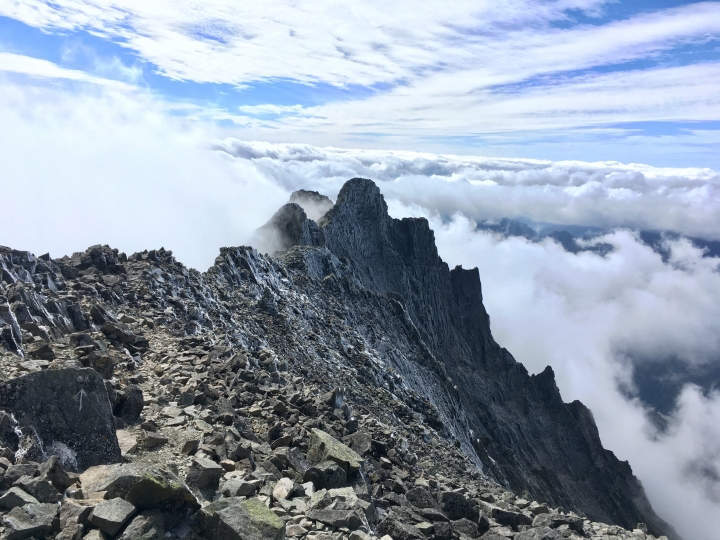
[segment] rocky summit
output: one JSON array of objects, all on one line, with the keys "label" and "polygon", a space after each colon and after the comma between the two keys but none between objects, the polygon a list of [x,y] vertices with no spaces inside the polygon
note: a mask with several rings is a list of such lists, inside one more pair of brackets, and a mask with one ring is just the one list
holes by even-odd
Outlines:
[{"label": "rocky summit", "polygon": [[250,247],[224,248],[205,274],[185,267],[165,248],[127,255],[104,245],[57,259],[0,247],[0,537],[11,539],[216,539],[399,540],[484,538],[488,540],[647,539],[678,536],[654,512],[630,466],[603,448],[591,412],[579,402],[563,403],[551,368],[533,376],[492,338],[477,269],[449,268],[440,258],[426,219],[392,219],[378,187],[371,180],[353,179],[345,183],[335,203],[316,192],[300,191],[258,232],[254,242],[267,256]]}]

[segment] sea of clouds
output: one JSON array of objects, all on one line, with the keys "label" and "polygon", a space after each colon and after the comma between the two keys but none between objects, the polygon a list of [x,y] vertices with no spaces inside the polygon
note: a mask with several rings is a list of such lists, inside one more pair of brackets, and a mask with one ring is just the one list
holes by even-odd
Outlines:
[{"label": "sea of clouds", "polygon": [[[631,464],[658,513],[673,524],[686,539],[712,540],[720,527],[720,392],[685,386],[665,432],[658,432],[633,390],[631,358],[666,358],[671,354],[689,363],[720,362],[720,260],[706,256],[686,240],[667,241],[672,256],[666,261],[636,238],[635,229],[662,229],[710,239],[720,239],[720,175],[708,169],[667,169],[616,163],[556,162],[313,147],[305,145],[246,142],[227,138],[216,128],[178,118],[149,98],[104,90],[76,95],[45,88],[31,88],[0,84],[0,158],[3,210],[0,214],[0,244],[58,257],[103,242],[128,252],[164,246],[189,266],[203,270],[212,264],[220,246],[243,244],[297,188],[315,189],[334,198],[345,180],[358,175],[377,181],[394,217],[422,216],[431,220],[441,255],[451,266],[479,267],[494,337],[533,373],[553,365],[564,400],[582,399],[594,413],[604,445]],[[475,220],[523,217],[533,221],[599,227],[610,231],[596,240],[615,246],[605,258],[590,252],[571,254],[549,239],[535,244],[522,238],[503,238],[475,229]]]}]

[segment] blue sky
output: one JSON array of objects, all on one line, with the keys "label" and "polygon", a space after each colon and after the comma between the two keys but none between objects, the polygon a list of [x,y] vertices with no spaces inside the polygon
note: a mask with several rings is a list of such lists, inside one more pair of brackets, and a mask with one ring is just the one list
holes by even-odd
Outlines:
[{"label": "blue sky", "polygon": [[316,1],[304,7],[285,0],[268,5],[214,0],[202,3],[162,0],[150,4],[103,0],[43,2],[39,0],[0,0],[0,84],[43,87],[81,96],[88,86],[149,95],[171,114],[213,123],[237,138],[369,148],[390,148],[547,159],[613,160],[668,166],[720,167],[720,2],[565,0],[461,1],[450,3],[428,0],[420,11],[408,0],[393,3]]}]

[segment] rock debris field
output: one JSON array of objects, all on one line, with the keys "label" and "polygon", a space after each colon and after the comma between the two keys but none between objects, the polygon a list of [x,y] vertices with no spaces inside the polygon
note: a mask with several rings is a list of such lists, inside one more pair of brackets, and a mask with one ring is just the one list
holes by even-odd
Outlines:
[{"label": "rock debris field", "polygon": [[[483,538],[487,540],[616,539],[653,539],[662,532],[657,525],[598,523],[579,507],[562,507],[518,487],[491,453],[462,429],[462,400],[420,325],[413,324],[409,300],[364,285],[355,266],[323,245],[322,228],[294,206],[289,226],[279,230],[285,249],[269,257],[249,247],[225,248],[207,273],[186,269],[164,248],[127,256],[107,246],[93,246],[84,252],[57,259],[0,247],[0,539],[245,540],[294,538],[312,540],[402,540]],[[444,386],[433,386],[417,373],[441,374]]]}]

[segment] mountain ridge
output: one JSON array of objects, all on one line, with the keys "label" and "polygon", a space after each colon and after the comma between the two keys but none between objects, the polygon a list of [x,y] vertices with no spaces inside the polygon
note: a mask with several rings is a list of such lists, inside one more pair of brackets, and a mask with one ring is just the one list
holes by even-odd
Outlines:
[{"label": "mountain ridge", "polygon": [[[593,520],[633,527],[638,522],[648,523],[651,533],[676,535],[653,511],[630,467],[603,449],[590,411],[578,402],[563,404],[551,368],[532,376],[492,339],[477,269],[449,268],[438,256],[433,234],[425,219],[390,219],[380,191],[370,180],[354,179],[345,184],[335,205],[315,224],[299,206],[280,212],[291,231],[322,230],[324,245],[303,234],[291,236],[291,246],[269,258],[248,247],[222,248],[214,266],[204,274],[184,268],[164,249],[126,256],[101,245],[57,261],[7,249],[0,251],[3,280],[0,292],[5,298],[1,334],[4,347],[36,359],[19,364],[9,356],[1,357],[0,371],[11,380],[22,372],[83,366],[88,362],[98,371],[109,363],[121,379],[131,381],[145,356],[159,361],[146,337],[151,327],[179,340],[221,340],[225,348],[245,350],[262,357],[264,350],[281,351],[287,369],[320,388],[345,387],[356,404],[371,403],[385,391],[414,413],[428,429],[441,434],[502,485],[551,504],[575,509]],[[83,332],[93,332],[110,343],[89,356],[76,356],[96,346],[77,341]],[[169,382],[171,393],[149,386],[158,405],[183,396],[183,390]],[[114,406],[120,415],[129,394],[124,382],[110,387],[123,395]],[[219,408],[218,390],[206,387],[201,402]],[[125,310],[127,321],[148,321],[128,329],[112,310]],[[427,471],[438,466],[422,461]]]}]

